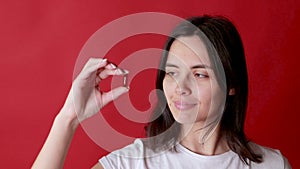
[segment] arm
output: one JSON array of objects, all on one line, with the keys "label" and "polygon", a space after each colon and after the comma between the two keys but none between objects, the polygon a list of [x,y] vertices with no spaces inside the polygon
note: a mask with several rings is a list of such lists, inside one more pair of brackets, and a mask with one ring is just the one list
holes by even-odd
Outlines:
[{"label": "arm", "polygon": [[56,169],[63,168],[63,166],[65,159],[67,153],[74,133],[79,123],[76,117],[74,118],[65,116],[65,111],[69,111],[71,110],[62,109],[55,119],[47,139],[37,158],[32,167],[33,169],[38,168],[51,168]]},{"label": "arm", "polygon": [[[288,158],[283,157],[284,159],[284,169],[292,169],[291,165],[290,164],[287,159]],[[100,169],[101,169],[101,168],[100,167]]]},{"label": "arm", "polygon": [[[83,69],[74,81],[65,103],[63,107],[55,119],[49,134],[41,150],[32,167],[34,169],[46,168],[57,169],[63,168],[64,161],[74,134],[79,124],[86,119],[98,113],[101,108],[114,99],[118,98],[121,95],[128,91],[128,88],[124,87],[118,87],[106,93],[100,91],[99,85],[100,81],[106,78],[110,75],[123,75],[128,73],[112,64],[108,64],[106,59],[100,59],[91,58],[86,64]],[[102,168],[99,162],[98,167]]]}]

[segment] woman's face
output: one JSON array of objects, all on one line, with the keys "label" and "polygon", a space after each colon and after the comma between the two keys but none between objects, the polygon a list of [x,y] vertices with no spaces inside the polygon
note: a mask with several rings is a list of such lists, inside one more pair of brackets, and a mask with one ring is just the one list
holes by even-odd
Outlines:
[{"label": "woman's face", "polygon": [[167,102],[174,118],[178,122],[183,124],[199,122],[203,123],[207,120],[211,119],[210,121],[221,115],[218,111],[224,97],[220,96],[221,91],[214,75],[206,48],[198,36],[190,36],[188,37],[180,37],[175,40],[171,46],[167,60],[165,69],[166,73],[163,82],[163,87]]}]

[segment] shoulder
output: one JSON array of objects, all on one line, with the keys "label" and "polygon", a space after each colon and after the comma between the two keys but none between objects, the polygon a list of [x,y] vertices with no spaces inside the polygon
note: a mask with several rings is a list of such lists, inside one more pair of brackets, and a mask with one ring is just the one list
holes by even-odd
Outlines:
[{"label": "shoulder", "polygon": [[278,149],[275,149],[259,145],[255,143],[250,143],[250,145],[256,153],[261,154],[263,158],[263,162],[258,164],[259,163],[252,164],[255,166],[257,166],[257,168],[264,168],[283,169],[291,169],[290,165],[288,162],[288,161],[281,153]]},{"label": "shoulder", "polygon": [[111,154],[118,156],[129,157],[134,157],[136,158],[141,157],[143,156],[144,146],[143,141],[140,139],[135,139],[133,143],[126,146],[120,149],[113,151]]}]

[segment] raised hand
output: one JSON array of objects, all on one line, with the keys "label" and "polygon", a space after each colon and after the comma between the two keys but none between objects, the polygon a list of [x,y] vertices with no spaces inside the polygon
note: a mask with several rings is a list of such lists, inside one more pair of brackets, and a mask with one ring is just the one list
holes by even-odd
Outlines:
[{"label": "raised hand", "polygon": [[80,73],[73,82],[72,87],[68,96],[66,102],[64,106],[65,108],[67,106],[69,110],[71,109],[72,111],[67,111],[68,113],[72,113],[71,116],[76,117],[76,113],[79,121],[80,122],[94,115],[104,106],[111,101],[117,98],[121,95],[127,92],[129,88],[124,86],[117,87],[108,92],[102,92],[98,84],[103,80],[109,76],[114,75],[127,75],[128,71],[119,68],[113,64],[108,62],[107,59],[97,58],[90,58]]},{"label": "raised hand", "polygon": [[90,58],[82,70],[73,82],[71,89],[64,105],[55,119],[53,125],[46,141],[32,167],[33,169],[48,168],[54,169],[63,168],[64,161],[73,136],[79,123],[88,118],[94,115],[104,106],[111,101],[128,91],[128,88],[123,86],[118,87],[108,92],[102,92],[98,84],[104,79],[111,75],[125,75],[129,72],[119,68],[105,59],[97,58]]}]

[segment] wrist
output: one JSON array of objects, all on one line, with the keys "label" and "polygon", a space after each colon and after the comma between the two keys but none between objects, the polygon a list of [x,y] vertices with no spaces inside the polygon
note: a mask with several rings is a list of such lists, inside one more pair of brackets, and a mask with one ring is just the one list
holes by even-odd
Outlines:
[{"label": "wrist", "polygon": [[55,121],[65,126],[66,127],[67,127],[74,131],[76,130],[80,122],[79,121],[75,112],[72,108],[64,107],[63,107],[57,116],[56,115]]}]

